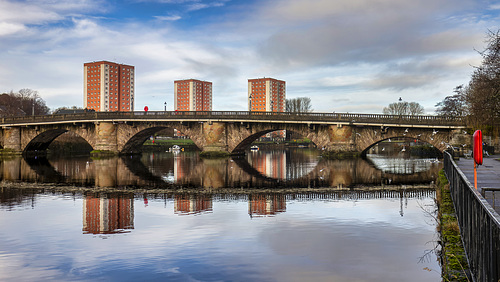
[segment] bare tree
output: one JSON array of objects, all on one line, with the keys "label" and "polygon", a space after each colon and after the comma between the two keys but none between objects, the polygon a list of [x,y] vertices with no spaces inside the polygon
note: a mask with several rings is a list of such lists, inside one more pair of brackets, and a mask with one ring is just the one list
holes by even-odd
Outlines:
[{"label": "bare tree", "polygon": [[311,104],[311,99],[307,97],[297,97],[299,98],[287,99],[286,98],[285,104],[286,112],[306,113],[314,111],[313,110]]},{"label": "bare tree", "polygon": [[22,89],[15,93],[13,91],[0,95],[0,108],[2,116],[32,115],[44,115],[49,113],[50,109],[46,106],[45,102],[42,98],[38,96],[38,92],[30,89]]},{"label": "bare tree", "polygon": [[395,102],[397,103],[392,103],[387,106],[389,107],[384,107],[383,112],[384,114],[397,115],[420,115],[424,114],[424,108],[419,103],[415,102]]},{"label": "bare tree", "polygon": [[408,105],[408,115],[423,115],[425,112],[423,106],[416,102],[410,102]]}]

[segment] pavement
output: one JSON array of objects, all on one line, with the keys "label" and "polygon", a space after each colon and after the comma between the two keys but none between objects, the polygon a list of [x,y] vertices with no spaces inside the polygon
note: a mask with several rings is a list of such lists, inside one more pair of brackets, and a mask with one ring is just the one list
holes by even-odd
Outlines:
[{"label": "pavement", "polygon": [[[500,213],[500,155],[492,155],[488,157],[483,157],[483,164],[477,167],[477,174],[478,190],[496,211]],[[455,160],[456,164],[465,175],[472,185],[474,185],[474,163],[473,158],[466,158],[462,157],[458,160]]]}]

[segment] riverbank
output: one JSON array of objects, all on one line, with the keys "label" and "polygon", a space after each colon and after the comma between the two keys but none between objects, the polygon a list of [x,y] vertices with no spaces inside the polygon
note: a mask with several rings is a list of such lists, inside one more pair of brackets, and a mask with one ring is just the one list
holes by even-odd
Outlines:
[{"label": "riverbank", "polygon": [[443,170],[441,170],[437,179],[436,200],[438,207],[438,230],[440,233],[441,248],[440,261],[442,268],[442,277],[443,281],[471,281],[469,277],[470,273],[469,267],[463,246],[458,223],[449,188],[450,186]]}]

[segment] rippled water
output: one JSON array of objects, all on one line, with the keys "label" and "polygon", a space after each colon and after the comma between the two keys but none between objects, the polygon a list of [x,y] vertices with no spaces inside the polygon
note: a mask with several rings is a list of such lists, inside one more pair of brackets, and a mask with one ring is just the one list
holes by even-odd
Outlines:
[{"label": "rippled water", "polygon": [[[116,174],[115,185],[103,187],[103,175],[95,174],[101,164],[51,160],[53,171],[59,172],[72,185],[51,185],[39,168],[32,171],[38,179],[9,176],[7,181],[4,167],[0,201],[0,281],[138,281],[413,281],[440,281],[440,268],[434,250],[437,245],[436,225],[431,216],[435,212],[434,191],[431,187],[415,187],[411,185],[349,187],[349,185],[336,185],[335,166],[347,168],[352,162],[329,164],[330,173],[324,185],[305,187],[283,187],[275,191],[256,187],[238,187],[242,183],[260,183],[267,187],[276,180],[255,167],[263,176],[240,176],[237,186],[227,174],[210,185],[197,185],[192,183],[206,183],[207,179],[190,179],[190,187],[170,188],[162,192],[157,181],[144,182],[155,184],[155,190],[149,190],[137,178],[133,189],[118,185],[122,171]],[[161,165],[166,159],[144,155],[141,162],[153,177],[172,176],[171,181],[187,185],[188,181]],[[198,160],[186,154],[185,162],[177,162],[186,172],[196,168]],[[298,173],[285,169],[283,181]],[[305,176],[316,169],[305,163]],[[199,171],[208,172],[219,165],[205,166]],[[87,165],[94,172],[81,176]],[[86,179],[83,185],[75,185],[75,179]],[[237,165],[228,160],[227,171]],[[212,171],[214,180],[221,175]],[[358,176],[349,179],[366,179],[370,178]],[[222,181],[221,189],[214,187]],[[380,172],[387,178],[388,172]]]}]

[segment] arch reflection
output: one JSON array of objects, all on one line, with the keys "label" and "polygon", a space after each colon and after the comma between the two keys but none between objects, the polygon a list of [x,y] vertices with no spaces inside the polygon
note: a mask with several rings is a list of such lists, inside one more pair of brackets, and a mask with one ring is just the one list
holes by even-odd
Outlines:
[{"label": "arch reflection", "polygon": [[[0,179],[6,181],[19,181],[60,184],[62,183],[88,187],[109,188],[160,189],[198,189],[249,188],[299,188],[330,187],[339,188],[369,185],[384,185],[391,184],[402,185],[425,184],[434,181],[442,164],[430,159],[398,160],[380,157],[374,161],[360,159],[338,160],[327,160],[309,155],[296,155],[280,152],[267,155],[263,153],[252,159],[253,166],[244,158],[218,159],[200,159],[197,154],[175,154],[169,153],[149,154],[103,159],[92,159],[88,157],[72,158],[13,158],[0,160]],[[299,159],[295,164],[288,160]]]}]

